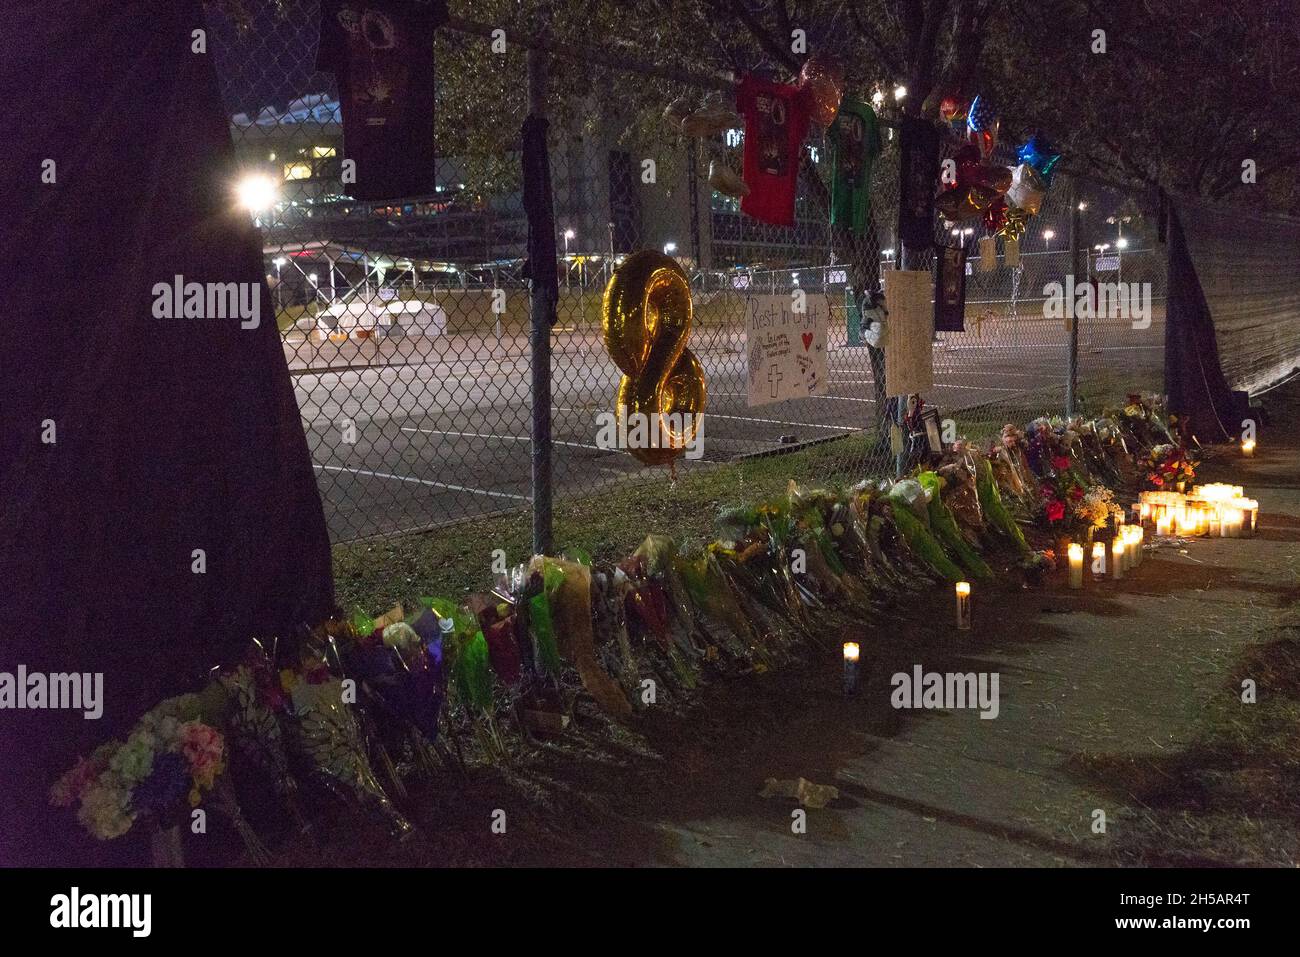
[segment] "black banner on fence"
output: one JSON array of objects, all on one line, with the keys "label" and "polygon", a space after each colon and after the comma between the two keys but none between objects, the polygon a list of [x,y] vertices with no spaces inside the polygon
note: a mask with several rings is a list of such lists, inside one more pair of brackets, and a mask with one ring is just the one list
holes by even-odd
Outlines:
[{"label": "black banner on fence", "polygon": [[930,248],[934,242],[934,196],[939,173],[940,134],[938,128],[926,119],[905,118],[901,127],[901,152],[899,222],[898,230],[900,242],[914,253]]}]

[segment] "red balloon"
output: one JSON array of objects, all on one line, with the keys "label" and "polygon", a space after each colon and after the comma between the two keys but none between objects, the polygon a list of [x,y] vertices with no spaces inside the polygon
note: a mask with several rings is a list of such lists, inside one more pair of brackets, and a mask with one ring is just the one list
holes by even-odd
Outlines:
[{"label": "red balloon", "polygon": [[815,124],[823,128],[829,127],[834,121],[838,113],[845,83],[843,66],[836,58],[827,55],[815,54],[806,60],[800,72],[799,85],[808,99],[810,117]]}]

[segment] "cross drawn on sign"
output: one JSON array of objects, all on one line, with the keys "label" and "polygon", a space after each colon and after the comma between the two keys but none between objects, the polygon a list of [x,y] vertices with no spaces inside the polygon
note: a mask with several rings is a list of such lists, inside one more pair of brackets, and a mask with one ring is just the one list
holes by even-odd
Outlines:
[{"label": "cross drawn on sign", "polygon": [[778,394],[778,384],[783,377],[783,373],[781,372],[778,364],[774,363],[769,366],[769,372],[767,378],[771,388],[770,394],[772,398],[776,398]]}]

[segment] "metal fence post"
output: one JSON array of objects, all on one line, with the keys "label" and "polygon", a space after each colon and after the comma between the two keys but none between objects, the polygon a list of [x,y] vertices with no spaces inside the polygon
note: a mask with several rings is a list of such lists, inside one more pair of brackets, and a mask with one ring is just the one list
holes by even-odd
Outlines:
[{"label": "metal fence post", "polygon": [[[889,397],[894,404],[892,422],[902,434],[903,449],[895,454],[894,469],[896,478],[901,479],[907,470],[908,458],[906,420],[910,395],[904,394]],[[901,270],[913,269],[921,265],[922,253],[906,245],[900,245],[898,262]]]},{"label": "metal fence post", "polygon": [[[1077,413],[1079,327],[1078,317],[1074,314],[1074,300],[1071,296],[1072,301],[1066,304],[1068,315],[1067,373],[1065,391],[1065,414],[1068,419]],[[1081,271],[1081,255],[1084,251],[1078,185],[1072,178],[1070,190],[1070,217],[1069,240],[1071,255],[1071,274],[1077,284]]]},{"label": "metal fence post", "polygon": [[[552,427],[551,330],[556,308],[555,276],[556,264],[552,256],[550,261],[530,261],[530,334],[532,411],[531,422],[531,448],[532,546],[534,554],[549,554],[552,550]],[[531,237],[550,237],[549,247],[553,247],[555,234],[554,209],[549,180],[549,162],[542,136],[540,164],[545,172],[544,183],[526,203],[530,237],[530,260],[549,244],[532,242]],[[545,118],[546,53],[530,48],[527,54],[527,90],[530,120],[541,121]]]}]

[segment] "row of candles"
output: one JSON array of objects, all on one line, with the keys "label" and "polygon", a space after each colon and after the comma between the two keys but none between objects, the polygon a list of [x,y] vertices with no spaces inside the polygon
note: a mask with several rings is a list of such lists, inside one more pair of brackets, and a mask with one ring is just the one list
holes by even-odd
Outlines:
[{"label": "row of candles", "polygon": [[[1142,526],[1125,524],[1117,527],[1116,532],[1109,545],[1101,540],[1091,544],[1091,570],[1094,581],[1106,578],[1118,580],[1142,563],[1146,532]],[[1084,569],[1085,549],[1081,543],[1070,543],[1067,549],[1069,569],[1069,587],[1073,589],[1083,588],[1084,583]]]},{"label": "row of candles", "polygon": [[1153,524],[1156,535],[1203,536],[1233,538],[1253,535],[1256,528],[1259,507],[1257,501],[1245,497],[1241,486],[1217,483],[1194,487],[1191,493],[1156,491],[1143,492],[1140,501],[1133,506],[1140,521]]},{"label": "row of candles", "polygon": [[[1242,486],[1215,483],[1196,487],[1188,494],[1171,491],[1146,491],[1133,507],[1138,524],[1127,524],[1121,519],[1110,542],[1096,541],[1091,544],[1091,572],[1094,580],[1119,580],[1142,563],[1144,545],[1148,527],[1158,536],[1179,535],[1205,535],[1227,537],[1254,535],[1258,513],[1258,501],[1245,498]],[[970,582],[960,581],[955,584],[956,622],[958,630],[970,630],[972,622],[972,590]],[[843,644],[845,693],[856,691],[860,647],[855,641]],[[1068,546],[1069,588],[1083,588],[1085,549],[1081,543],[1072,543]]]}]

